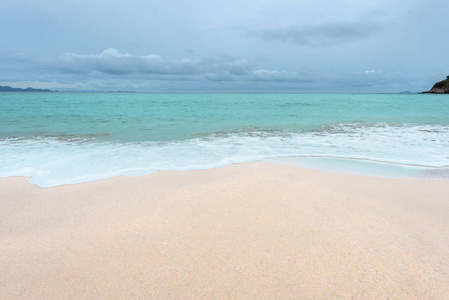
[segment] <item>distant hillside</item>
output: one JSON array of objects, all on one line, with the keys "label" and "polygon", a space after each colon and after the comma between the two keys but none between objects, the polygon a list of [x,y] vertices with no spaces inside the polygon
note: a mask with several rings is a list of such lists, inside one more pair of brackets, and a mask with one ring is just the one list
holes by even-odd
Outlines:
[{"label": "distant hillside", "polygon": [[428,93],[445,94],[449,94],[449,76],[447,76],[446,79],[436,83],[434,85],[430,91],[424,92],[422,93]]},{"label": "distant hillside", "polygon": [[8,86],[0,86],[0,92],[54,92],[54,91],[46,89],[36,89],[29,87],[25,89],[19,88],[15,88]]}]

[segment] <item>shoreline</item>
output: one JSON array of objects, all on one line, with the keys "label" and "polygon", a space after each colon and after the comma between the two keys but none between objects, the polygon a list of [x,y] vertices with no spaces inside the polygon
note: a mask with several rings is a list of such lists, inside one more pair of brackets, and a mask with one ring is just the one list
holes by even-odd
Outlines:
[{"label": "shoreline", "polygon": [[400,298],[444,298],[449,292],[449,220],[448,181],[364,176],[303,169],[296,167],[264,161],[239,164],[213,169],[185,171],[165,171],[134,177],[123,176],[97,181],[43,189],[30,184],[22,177],[0,178],[0,278],[0,298],[104,297],[207,298],[275,298],[279,297]]},{"label": "shoreline", "polygon": [[63,186],[67,186],[106,180],[119,177],[132,177],[146,176],[163,172],[185,172],[217,169],[235,165],[258,163],[268,163],[284,165],[301,169],[328,172],[340,174],[350,174],[355,175],[388,178],[420,179],[433,180],[449,180],[449,166],[447,165],[437,167],[435,166],[386,161],[367,158],[339,157],[337,156],[319,156],[310,155],[306,156],[284,156],[265,158],[258,160],[230,163],[230,164],[204,168],[180,170],[173,169],[165,170],[158,170],[153,172],[134,175],[126,175],[124,171],[115,171],[118,175],[85,181],[61,184],[53,186],[41,186],[30,181],[34,178],[31,176],[16,176],[0,177],[0,180],[10,178],[24,178],[31,184],[44,189]]}]

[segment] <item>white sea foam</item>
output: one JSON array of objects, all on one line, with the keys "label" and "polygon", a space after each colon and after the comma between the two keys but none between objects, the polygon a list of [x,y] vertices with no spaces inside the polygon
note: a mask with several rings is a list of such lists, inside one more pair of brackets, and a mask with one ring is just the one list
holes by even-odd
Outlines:
[{"label": "white sea foam", "polygon": [[156,143],[158,142],[121,143],[102,141],[91,138],[54,138],[50,137],[22,138],[8,138],[0,141],[0,177],[19,176],[31,177],[30,182],[43,187],[48,187],[92,181],[122,175],[133,176],[151,173],[162,170],[184,170],[213,168],[232,164],[259,160],[268,158],[300,156],[329,157],[363,159],[410,165],[417,165],[438,168],[449,166],[449,125],[398,125],[378,124],[342,124],[324,127],[320,130],[301,133],[296,133],[277,131],[254,131],[222,132],[205,137],[174,142]]}]

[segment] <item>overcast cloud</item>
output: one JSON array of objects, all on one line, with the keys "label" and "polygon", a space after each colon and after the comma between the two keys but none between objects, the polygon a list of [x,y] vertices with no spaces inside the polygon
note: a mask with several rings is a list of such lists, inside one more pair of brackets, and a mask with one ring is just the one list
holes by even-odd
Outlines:
[{"label": "overcast cloud", "polygon": [[259,0],[237,1],[199,0],[194,2],[131,0],[125,3],[106,1],[69,0],[65,1],[47,0],[35,1],[17,0],[4,3],[0,9],[0,33],[4,42],[0,48],[0,85],[68,90],[202,91],[345,92],[381,92],[420,91],[429,89],[433,83],[449,74],[447,55],[449,40],[448,1],[400,0],[344,0],[336,1],[314,0]]}]

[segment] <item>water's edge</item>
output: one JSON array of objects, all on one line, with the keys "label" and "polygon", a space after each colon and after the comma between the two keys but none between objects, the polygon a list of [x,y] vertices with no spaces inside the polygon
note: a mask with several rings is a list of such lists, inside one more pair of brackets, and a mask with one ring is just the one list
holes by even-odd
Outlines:
[{"label": "water's edge", "polygon": [[290,157],[267,159],[266,161],[279,164],[283,164],[296,167],[331,172],[366,176],[370,176],[390,178],[408,178],[434,180],[449,180],[449,166],[437,167],[417,165],[413,165],[391,162],[366,159],[332,157],[324,157],[310,156],[308,157]]},{"label": "water's edge", "polygon": [[123,174],[126,172],[117,172],[115,176],[106,176],[103,178],[98,178],[76,182],[71,182],[54,185],[41,185],[33,181],[33,177],[27,176],[8,176],[4,177],[0,176],[0,178],[26,178],[29,183],[43,189],[69,185],[73,185],[104,180],[122,176],[131,177],[143,176],[160,172],[167,172],[171,171],[178,172],[186,172],[194,170],[204,170],[215,169],[238,164],[247,164],[259,162],[264,162],[272,164],[277,164],[304,169],[344,174],[373,177],[388,178],[420,179],[423,180],[449,180],[449,166],[437,167],[414,165],[365,159],[352,158],[332,157],[306,156],[304,157],[296,156],[290,157],[278,157],[238,163],[231,163],[221,166],[179,170],[161,170],[135,175]]}]

